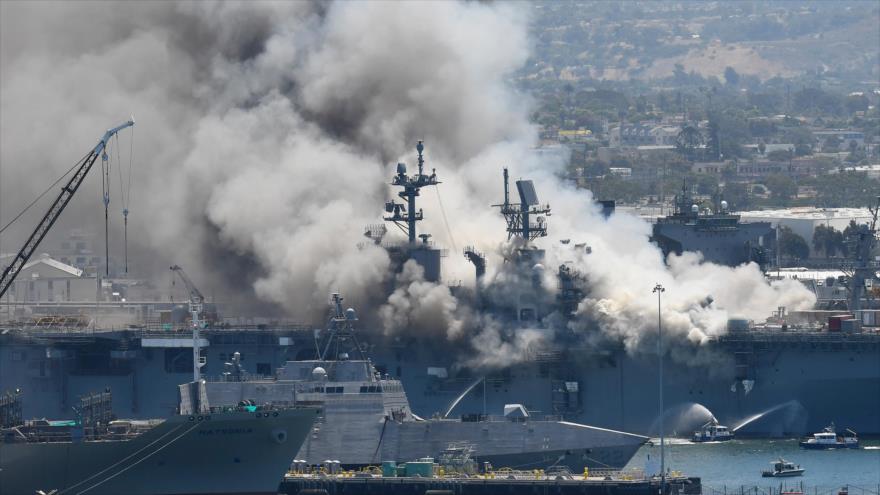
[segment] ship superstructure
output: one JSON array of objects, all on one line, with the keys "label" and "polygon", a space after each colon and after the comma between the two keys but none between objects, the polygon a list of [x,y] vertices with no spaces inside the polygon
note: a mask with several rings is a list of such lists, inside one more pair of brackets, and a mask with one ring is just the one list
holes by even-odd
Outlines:
[{"label": "ship superstructure", "polygon": [[717,195],[714,210],[699,207],[686,183],[674,199],[674,210],[671,215],[657,219],[652,227],[652,241],[658,245],[667,257],[670,253],[681,254],[686,251],[699,252],[705,261],[728,266],[737,266],[744,263],[755,262],[765,270],[770,262],[775,244],[775,232],[769,222],[742,223],[739,216],[730,212],[727,203]]},{"label": "ship superstructure", "polygon": [[[196,359],[186,304],[119,302],[139,315],[142,325],[118,328],[91,328],[59,318],[43,324],[23,319],[0,328],[0,389],[22,388],[30,399],[22,406],[25,416],[55,416],[69,412],[73,397],[97,388],[112,386],[120,409],[131,418],[163,417],[178,406],[175,386],[192,378],[194,359],[204,360],[201,375],[214,382],[224,373],[272,377],[289,362],[321,359],[315,349],[315,326],[212,318],[200,329]],[[880,434],[880,395],[864,392],[880,389],[880,335],[874,313],[864,307],[859,315],[862,325],[835,324],[841,312],[787,314],[781,310],[775,324],[757,325],[747,321],[731,321],[726,335],[709,339],[703,350],[713,358],[699,363],[667,362],[665,394],[668,418],[705,409],[738,434],[784,435],[815,431],[836,420],[866,435]],[[527,353],[517,365],[476,372],[462,365],[470,344],[447,343],[410,333],[387,338],[367,329],[358,336],[368,349],[372,365],[381,376],[401,382],[411,413],[425,418],[445,412],[453,402],[457,416],[503,410],[506,404],[521,404],[533,416],[556,415],[568,421],[645,434],[657,431],[656,358],[628,353],[621,343],[592,344],[589,332],[581,336],[558,331],[551,345]],[[511,334],[525,325],[555,333],[548,315],[570,315],[589,288],[589,278],[564,265],[558,268],[556,292],[535,274],[544,267],[539,233],[546,230],[545,214],[531,211],[542,208],[524,187],[518,202],[508,196],[502,205],[508,221],[510,242],[515,246],[502,269],[515,272],[516,287],[501,287],[517,301],[503,306],[478,288],[476,309],[493,312]],[[415,202],[418,185],[436,185],[436,174],[411,176],[399,169],[397,181],[404,189],[406,204],[391,202],[385,217],[406,227],[407,244],[388,246],[401,265],[420,249],[436,250],[427,257],[439,262],[442,251],[419,238],[413,226],[425,215]],[[473,262],[478,279],[486,274],[487,258],[473,246],[464,253]],[[697,413],[690,423],[666,428],[688,434],[712,417]],[[383,246],[384,226],[368,229],[369,237]],[[845,272],[837,283],[849,287],[851,278]],[[523,221],[523,203],[529,213],[527,230]],[[440,276],[439,265],[426,271]],[[725,246],[725,236],[712,234]],[[866,280],[863,303],[869,299]]]},{"label": "ship superstructure", "polygon": [[[416,148],[418,155],[418,173],[408,175],[406,163],[397,163],[396,173],[392,179],[391,185],[402,188],[397,195],[406,202],[400,203],[393,200],[386,202],[384,220],[397,226],[408,238],[405,244],[384,244],[396,266],[398,271],[409,258],[415,261],[424,269],[424,280],[438,282],[441,277],[441,259],[443,252],[432,245],[429,233],[417,233],[417,223],[424,219],[423,210],[417,207],[417,202],[421,189],[439,184],[435,168],[430,175],[425,174],[424,146],[423,142],[419,141]],[[379,243],[386,230],[380,225],[366,228],[365,235],[372,238]]]},{"label": "ship superstructure", "polygon": [[343,466],[373,465],[389,460],[401,462],[426,457],[438,457],[450,444],[469,443],[477,460],[499,466],[534,469],[552,466],[565,466],[574,471],[583,471],[584,467],[622,468],[648,437],[585,425],[532,416],[521,404],[505,404],[503,416],[467,415],[461,419],[438,417],[423,419],[412,413],[403,384],[399,380],[380,374],[364,355],[352,325],[356,320],[354,309],[342,310],[342,297],[334,293],[332,316],[317,351],[318,359],[288,362],[271,378],[254,378],[238,374],[237,378],[205,382],[207,398],[212,405],[260,404],[277,405],[305,405],[319,407],[324,412],[295,459],[316,465],[327,459],[338,459]]}]

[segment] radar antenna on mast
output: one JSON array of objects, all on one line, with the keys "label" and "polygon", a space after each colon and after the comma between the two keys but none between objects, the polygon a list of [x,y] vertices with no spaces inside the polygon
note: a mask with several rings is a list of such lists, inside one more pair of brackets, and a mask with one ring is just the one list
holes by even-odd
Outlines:
[{"label": "radar antenna on mast", "polygon": [[[359,355],[359,359],[366,361],[367,359],[357,339],[354,329],[354,323],[358,321],[356,313],[352,307],[344,310],[342,305],[343,297],[338,293],[333,293],[331,301],[332,305],[332,313],[328,323],[328,337],[323,349],[319,357],[322,361],[333,360],[338,360],[340,357],[340,344],[344,345],[348,340],[354,349]],[[334,355],[330,356],[330,350],[332,346],[334,349]]]},{"label": "radar antenna on mast", "polygon": [[406,203],[398,203],[393,200],[386,203],[385,209],[389,216],[384,217],[384,220],[392,222],[400,228],[408,237],[409,245],[415,245],[417,237],[416,222],[423,220],[422,209],[416,210],[416,199],[420,194],[420,189],[427,186],[435,186],[441,182],[437,180],[436,170],[432,169],[431,175],[424,175],[423,141],[419,140],[417,145],[418,159],[418,174],[407,175],[406,165],[402,163],[397,163],[397,174],[393,177],[391,185],[403,187],[404,191],[399,191],[398,196],[406,201]]},{"label": "radar antenna on mast", "polygon": [[[533,181],[529,180],[517,180],[515,184],[520,198],[519,204],[510,203],[509,194],[509,179],[508,170],[505,166],[503,170],[504,194],[504,202],[501,204],[491,205],[499,208],[507,223],[508,240],[516,237],[521,238],[528,242],[547,235],[547,225],[545,217],[540,215],[550,216],[551,212],[549,204],[540,206]],[[532,215],[537,216],[534,223],[530,220]]]}]

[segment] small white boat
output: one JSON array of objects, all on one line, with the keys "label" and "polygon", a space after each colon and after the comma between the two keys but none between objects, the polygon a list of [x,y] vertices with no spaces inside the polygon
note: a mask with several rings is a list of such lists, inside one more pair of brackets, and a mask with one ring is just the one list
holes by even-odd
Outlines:
[{"label": "small white boat", "polygon": [[858,448],[859,444],[857,436],[854,431],[847,429],[844,434],[838,435],[835,430],[835,426],[833,423],[829,426],[824,428],[823,432],[815,433],[810,437],[798,443],[802,448],[811,449],[827,449],[850,448]]},{"label": "small white boat", "polygon": [[732,440],[734,436],[733,432],[729,430],[726,426],[719,425],[717,420],[713,419],[702,426],[700,430],[696,431],[693,436],[692,441],[697,443],[706,442],[718,442]]},{"label": "small white boat", "polygon": [[771,462],[773,469],[771,470],[766,470],[762,472],[762,477],[783,477],[802,476],[805,470],[798,465],[780,458],[778,460]]}]

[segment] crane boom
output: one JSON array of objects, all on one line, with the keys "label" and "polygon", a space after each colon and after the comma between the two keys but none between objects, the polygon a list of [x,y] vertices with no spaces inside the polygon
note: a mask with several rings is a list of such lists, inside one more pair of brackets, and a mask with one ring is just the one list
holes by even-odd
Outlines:
[{"label": "crane boom", "polygon": [[13,260],[11,264],[5,268],[0,279],[0,299],[7,292],[18,274],[31,257],[39,245],[66,207],[82,183],[98,157],[105,151],[106,145],[110,138],[121,130],[134,125],[134,119],[132,118],[126,122],[106,131],[97,144],[81,162],[73,175],[63,188],[49,209]]},{"label": "crane boom", "polygon": [[179,265],[174,265],[169,268],[177,274],[184,284],[189,294],[190,302],[202,303],[205,299],[203,295]]}]

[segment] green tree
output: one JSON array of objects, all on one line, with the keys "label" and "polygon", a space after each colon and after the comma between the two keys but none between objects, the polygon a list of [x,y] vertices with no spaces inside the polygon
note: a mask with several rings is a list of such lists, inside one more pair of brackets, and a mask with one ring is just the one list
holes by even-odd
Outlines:
[{"label": "green tree", "polygon": [[751,209],[753,204],[748,185],[746,184],[735,182],[726,182],[723,192],[723,199],[729,202],[729,207],[731,211],[745,211]]},{"label": "green tree", "polygon": [[765,180],[764,184],[770,191],[772,199],[778,204],[783,204],[797,194],[797,187],[793,180],[787,176],[779,174],[769,175]]},{"label": "green tree", "polygon": [[816,204],[825,207],[861,207],[874,201],[880,188],[880,180],[869,178],[865,172],[842,171],[838,173],[818,176],[810,181],[817,191],[817,199]]},{"label": "green tree", "polygon": [[779,162],[785,162],[789,161],[792,157],[792,152],[788,150],[775,150],[770,152],[766,155],[769,160]]},{"label": "green tree", "polygon": [[845,250],[844,237],[842,232],[838,231],[832,226],[820,225],[814,229],[812,242],[814,251],[823,252],[826,258],[830,258],[839,252],[844,254]]},{"label": "green tree", "polygon": [[837,152],[839,149],[840,141],[837,136],[831,135],[826,138],[823,145],[823,151],[828,152]]},{"label": "green tree", "polygon": [[846,98],[845,104],[846,108],[849,113],[854,113],[858,111],[865,111],[868,109],[870,102],[866,96],[862,95],[851,95]]},{"label": "green tree", "polygon": [[809,247],[804,238],[792,231],[789,227],[781,226],[779,229],[779,243],[778,248],[783,256],[789,257],[798,260],[808,259],[809,255]]},{"label": "green tree", "polygon": [[731,67],[729,66],[725,68],[724,75],[725,81],[728,85],[733,86],[738,86],[740,78],[739,74]]},{"label": "green tree", "polygon": [[847,226],[843,231],[841,235],[842,238],[841,249],[844,256],[850,256],[850,242],[856,239],[861,230],[868,228],[866,224],[858,225],[855,220],[851,220]]},{"label": "green tree", "polygon": [[812,154],[812,144],[804,141],[799,141],[795,143],[795,156],[804,156]]},{"label": "green tree", "polygon": [[684,158],[693,161],[695,158],[697,151],[703,143],[703,137],[701,132],[694,126],[688,124],[683,127],[676,137],[675,142],[676,151]]}]

